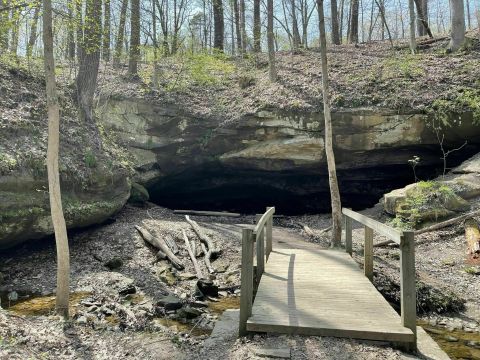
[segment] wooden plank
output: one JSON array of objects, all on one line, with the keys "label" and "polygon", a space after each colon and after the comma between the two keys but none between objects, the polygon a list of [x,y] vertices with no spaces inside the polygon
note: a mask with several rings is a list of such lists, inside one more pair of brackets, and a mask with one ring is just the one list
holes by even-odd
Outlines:
[{"label": "wooden plank", "polygon": [[254,234],[258,235],[260,231],[265,225],[267,221],[270,217],[272,217],[275,212],[275,207],[269,207],[267,211],[265,212],[257,223],[257,224],[254,229]]},{"label": "wooden plank", "polygon": [[410,231],[405,231],[403,234],[402,241],[400,245],[400,261],[401,283],[401,317],[402,325],[412,330],[415,336],[416,334],[416,283],[415,260],[415,247],[414,232]]},{"label": "wooden plank", "polygon": [[211,216],[232,217],[239,217],[242,215],[239,213],[224,212],[210,211],[189,210],[174,210],[174,214],[194,215],[199,216]]},{"label": "wooden plank", "polygon": [[366,216],[346,208],[342,208],[342,213],[348,217],[372,229],[376,232],[387,237],[395,242],[395,243],[400,244],[402,233],[389,226],[379,222]]},{"label": "wooden plank", "polygon": [[[266,257],[268,261],[268,259],[272,250],[273,232],[273,218],[271,217],[267,220],[266,224],[266,228],[265,226],[266,231],[265,236],[266,234]],[[268,206],[267,211],[271,210]]]},{"label": "wooden plank", "polygon": [[241,285],[240,314],[239,331],[239,335],[243,336],[247,334],[247,328],[246,324],[248,319],[252,314],[253,292],[253,231],[250,229],[242,229],[242,250]]},{"label": "wooden plank", "polygon": [[344,215],[345,231],[345,244],[346,252],[352,255],[353,251],[352,240],[352,219],[349,217]]},{"label": "wooden plank", "polygon": [[343,251],[284,248],[272,251],[261,280],[252,310],[252,315],[247,322],[246,329],[250,331],[272,332],[292,334],[349,337],[372,340],[390,341],[411,344],[415,336],[411,329],[403,326],[399,316],[365,276],[350,255]]},{"label": "wooden plank", "polygon": [[371,281],[373,281],[373,229],[372,229],[367,226],[365,226],[365,233],[364,256],[364,273],[367,278]]}]

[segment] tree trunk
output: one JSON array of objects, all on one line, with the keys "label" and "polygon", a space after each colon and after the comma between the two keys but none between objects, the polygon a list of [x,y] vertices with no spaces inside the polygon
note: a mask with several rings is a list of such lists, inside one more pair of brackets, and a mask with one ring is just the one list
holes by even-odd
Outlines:
[{"label": "tree trunk", "polygon": [[296,0],[291,0],[291,11],[292,21],[293,49],[294,52],[298,51],[298,49],[300,45],[300,36],[296,14]]},{"label": "tree trunk", "polygon": [[350,42],[348,43],[358,43],[358,30],[359,8],[359,0],[352,0],[351,5],[350,26],[349,37],[348,41]]},{"label": "tree trunk", "polygon": [[131,0],[131,26],[130,44],[129,61],[128,72],[130,76],[136,76],[138,73],[138,63],[140,55],[140,0]]},{"label": "tree trunk", "polygon": [[337,0],[331,0],[331,7],[332,27],[332,43],[339,46],[340,42],[339,24],[338,19]]},{"label": "tree trunk", "polygon": [[30,30],[30,34],[26,52],[27,58],[31,58],[33,53],[33,48],[35,45],[37,37],[37,32],[38,22],[40,11],[40,9],[41,5],[39,4],[35,6],[33,18]]},{"label": "tree trunk", "polygon": [[480,253],[480,230],[477,221],[472,218],[465,220],[465,235],[467,243],[468,254],[477,257]]},{"label": "tree trunk", "polygon": [[11,54],[16,57],[17,55],[18,47],[20,32],[20,20],[19,18],[20,14],[20,10],[18,9],[14,9],[13,11],[12,9],[12,14],[11,25],[12,29],[11,33],[12,33],[11,39],[10,50]]},{"label": "tree trunk", "polygon": [[122,53],[125,33],[126,15],[128,7],[128,0],[123,0],[121,8],[119,25],[118,30],[115,46],[115,52],[113,61],[114,65],[118,67],[120,64]]},{"label": "tree trunk", "polygon": [[[470,4],[469,0],[466,0],[466,4],[467,18],[468,29],[471,30],[471,15]],[[479,25],[480,27],[480,24]]]},{"label": "tree trunk", "polygon": [[[70,1],[68,4],[67,9],[68,18],[67,43],[68,43],[67,50],[67,56],[68,60],[73,61],[75,60],[75,46],[76,48],[75,39],[75,19],[74,15],[75,5],[74,1]],[[33,31],[33,23],[32,26],[32,30],[31,34]]]},{"label": "tree trunk", "polygon": [[48,115],[48,136],[47,159],[47,167],[51,213],[52,221],[55,234],[57,254],[57,278],[56,301],[56,312],[67,320],[69,316],[69,281],[70,275],[69,250],[66,226],[62,207],[58,161],[59,153],[59,127],[60,115],[55,78],[55,67],[53,51],[52,10],[51,0],[44,0],[43,24],[44,59]]},{"label": "tree trunk", "polygon": [[[0,12],[0,55],[8,50],[9,31],[9,27],[7,25],[9,21],[9,11],[2,11],[4,12]],[[3,8],[8,7],[10,1],[6,0],[0,0],[0,7]]]},{"label": "tree trunk", "polygon": [[242,52],[242,36],[240,24],[240,16],[239,11],[238,0],[233,0],[233,5],[235,21],[236,38],[237,48],[238,53],[241,54]]},{"label": "tree trunk", "polygon": [[258,54],[261,50],[261,28],[260,7],[260,0],[255,0],[253,1],[254,11],[254,17],[253,30],[254,52]]},{"label": "tree trunk", "polygon": [[451,12],[451,40],[448,49],[450,52],[454,52],[458,50],[463,44],[465,40],[465,21],[464,0],[450,0]]},{"label": "tree trunk", "polygon": [[223,0],[213,0],[213,8],[214,30],[214,48],[220,51],[224,51],[224,21]]},{"label": "tree trunk", "polygon": [[111,31],[111,7],[110,0],[105,0],[104,5],[104,16],[103,39],[103,50],[102,52],[103,60],[107,62],[110,61],[110,53]]},{"label": "tree trunk", "polygon": [[416,5],[417,9],[417,30],[418,36],[424,36],[428,34],[427,29],[424,25],[424,23],[428,23],[428,0],[415,0]]},{"label": "tree trunk", "polygon": [[323,4],[324,0],[317,0],[317,8],[319,15],[320,44],[321,50],[322,76],[323,99],[325,126],[325,150],[327,161],[329,179],[332,213],[332,230],[331,247],[341,247],[341,223],[342,219],[341,208],[341,203],[336,171],[335,158],[333,148],[332,119],[331,121],[329,90],[327,56],[327,50],[325,30],[325,24]]},{"label": "tree trunk", "polygon": [[273,18],[273,0],[267,0],[267,43],[268,47],[269,69],[269,75],[270,81],[275,82],[277,79],[277,73],[275,57],[274,39]]},{"label": "tree trunk", "polygon": [[409,0],[409,9],[410,23],[409,27],[410,33],[409,41],[411,53],[414,54],[416,53],[416,49],[415,28],[415,15],[414,0]]},{"label": "tree trunk", "polygon": [[242,54],[246,54],[247,42],[246,26],[245,17],[245,0],[240,0],[240,6],[239,10],[240,14],[240,22],[241,36],[242,50]]},{"label": "tree trunk", "polygon": [[[93,115],[93,105],[94,95],[97,83],[100,55],[102,32],[101,20],[102,18],[102,0],[87,0],[86,5],[84,25],[83,39],[80,43],[80,50],[79,69],[76,80],[77,88],[77,94],[79,109],[79,113],[80,119],[90,125],[95,132],[98,132],[95,123]],[[97,141],[100,141],[98,137]],[[101,145],[98,143],[98,147]]]},{"label": "tree trunk", "polygon": [[80,64],[83,57],[82,53],[83,35],[83,16],[82,12],[83,6],[83,0],[72,0],[75,5],[75,18],[76,34],[76,38],[77,42],[76,47],[78,63]]}]

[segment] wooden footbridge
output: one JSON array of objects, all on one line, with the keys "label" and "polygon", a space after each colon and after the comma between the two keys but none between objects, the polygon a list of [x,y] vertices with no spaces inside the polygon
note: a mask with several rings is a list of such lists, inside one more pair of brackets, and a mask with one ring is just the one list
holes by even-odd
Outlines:
[{"label": "wooden footbridge", "polygon": [[[330,336],[372,340],[389,341],[408,349],[414,349],[416,342],[416,308],[414,242],[413,232],[400,232],[363,215],[348,209],[343,209],[345,234],[345,251],[330,249],[321,249],[317,245],[283,237],[281,241],[274,241],[273,220],[274,208],[267,208],[266,212],[260,217],[254,229],[242,229],[242,262],[241,285],[240,336],[250,332],[258,332]],[[396,312],[371,283],[373,276],[373,231],[385,236],[400,245],[401,253],[400,263],[401,281],[401,316]],[[363,272],[352,258],[352,220],[365,225],[364,266]]]}]

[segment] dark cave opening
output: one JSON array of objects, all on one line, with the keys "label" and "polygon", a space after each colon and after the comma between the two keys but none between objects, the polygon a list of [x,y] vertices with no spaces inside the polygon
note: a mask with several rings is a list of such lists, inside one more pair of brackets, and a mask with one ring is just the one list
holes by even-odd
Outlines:
[{"label": "dark cave opening", "polygon": [[[244,214],[262,213],[267,206],[276,206],[276,214],[291,215],[326,213],[330,212],[330,200],[328,176],[325,168],[317,169],[312,168],[284,171],[263,171],[246,168],[236,168],[226,167],[216,161],[196,168],[191,168],[178,174],[166,177],[148,187],[152,202],[173,209],[184,209],[238,212]],[[345,169],[340,165],[337,170],[337,174],[343,206],[358,210],[376,205],[383,195],[391,190],[403,187],[415,181],[413,172],[407,161],[415,151],[410,148],[408,154],[404,154],[405,160],[395,164],[368,166],[361,166],[357,168]],[[416,172],[419,179],[424,180],[432,179],[442,174],[443,166],[437,148],[432,148],[433,154],[425,155],[426,163],[417,167]],[[480,150],[478,146],[470,146],[457,153],[452,153],[448,160],[450,168],[456,166]]]}]

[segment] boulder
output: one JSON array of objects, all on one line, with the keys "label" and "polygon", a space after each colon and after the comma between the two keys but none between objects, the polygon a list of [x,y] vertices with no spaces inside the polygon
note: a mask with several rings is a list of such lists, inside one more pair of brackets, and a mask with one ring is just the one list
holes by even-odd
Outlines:
[{"label": "boulder", "polygon": [[176,296],[172,294],[163,297],[157,301],[157,305],[166,308],[164,309],[168,311],[171,310],[176,310],[180,309],[183,305],[181,299]]}]

